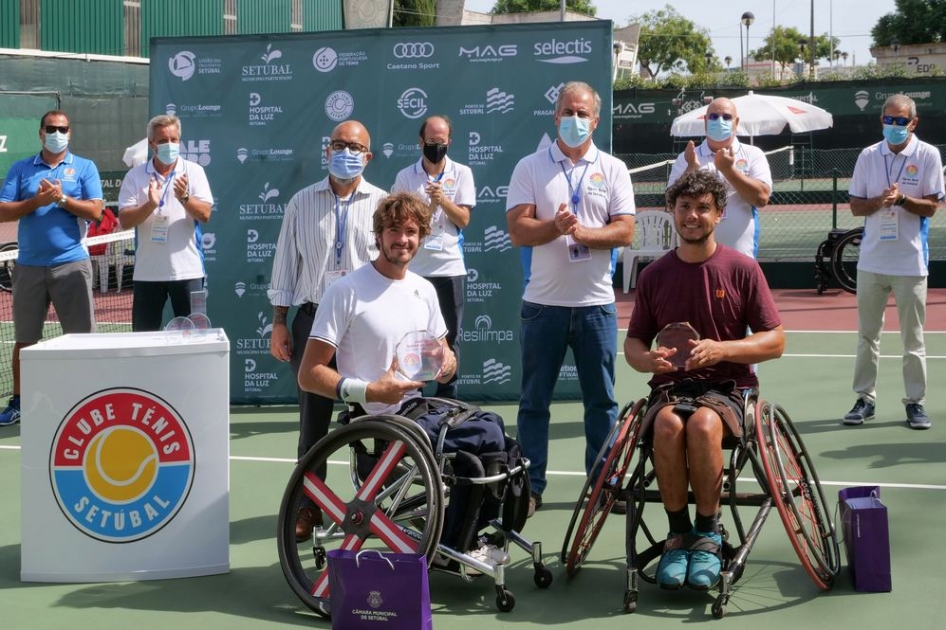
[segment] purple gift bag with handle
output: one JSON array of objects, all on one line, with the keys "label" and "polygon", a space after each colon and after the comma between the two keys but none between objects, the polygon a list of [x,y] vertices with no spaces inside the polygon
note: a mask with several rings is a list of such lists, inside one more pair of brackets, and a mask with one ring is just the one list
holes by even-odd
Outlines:
[{"label": "purple gift bag with handle", "polygon": [[887,507],[880,501],[880,488],[876,486],[860,486],[839,490],[839,501],[842,524],[841,528],[847,558],[856,592],[888,592],[892,590],[888,513]]},{"label": "purple gift bag with handle", "polygon": [[422,553],[385,553],[375,550],[353,551],[334,549],[327,552],[329,577],[332,630],[433,630],[429,593],[427,560]]}]

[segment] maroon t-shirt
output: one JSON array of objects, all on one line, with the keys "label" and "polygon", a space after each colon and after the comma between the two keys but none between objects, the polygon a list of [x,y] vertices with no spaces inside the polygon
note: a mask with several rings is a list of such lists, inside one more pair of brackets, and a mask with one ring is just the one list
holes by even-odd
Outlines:
[{"label": "maroon t-shirt", "polygon": [[[635,306],[629,323],[627,337],[641,340],[649,348],[664,325],[675,322],[689,322],[702,338],[724,341],[742,339],[747,336],[747,328],[756,331],[772,330],[781,324],[780,316],[761,269],[755,260],[719,243],[714,254],[703,263],[689,263],[682,261],[673,250],[645,268],[639,278],[635,295]],[[758,380],[747,364],[722,362],[716,365],[687,372],[683,371],[655,376],[649,383],[651,387],[686,379],[721,381],[735,380],[739,388],[758,387]]]}]

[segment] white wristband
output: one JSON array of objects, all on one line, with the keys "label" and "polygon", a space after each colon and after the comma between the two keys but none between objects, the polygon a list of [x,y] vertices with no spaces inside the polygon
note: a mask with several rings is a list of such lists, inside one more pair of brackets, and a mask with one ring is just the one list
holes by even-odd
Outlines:
[{"label": "white wristband", "polygon": [[362,380],[351,378],[345,378],[341,384],[340,391],[340,398],[347,403],[355,403],[363,405],[367,403],[366,393],[369,383]]}]

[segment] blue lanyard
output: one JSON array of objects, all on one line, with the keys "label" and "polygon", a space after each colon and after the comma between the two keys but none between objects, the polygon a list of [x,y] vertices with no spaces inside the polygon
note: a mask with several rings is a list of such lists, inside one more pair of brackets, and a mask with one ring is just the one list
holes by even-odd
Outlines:
[{"label": "blue lanyard", "polygon": [[[888,167],[887,160],[887,155],[884,156],[885,162],[885,172],[887,179],[888,189],[892,184],[890,177],[890,172],[893,165],[895,164],[896,158],[899,154],[895,154],[889,166]],[[894,181],[898,184],[907,160],[906,156],[904,154],[903,158],[904,158],[897,176]]]},{"label": "blue lanyard", "polygon": [[440,182],[440,181],[443,177],[445,173],[445,169],[439,173],[438,174],[435,178],[431,178],[429,174],[428,174],[424,171],[426,176],[429,183],[435,183]]},{"label": "blue lanyard", "polygon": [[590,164],[587,162],[578,181],[577,187],[573,187],[572,182],[572,175],[577,167],[578,166],[573,167],[570,173],[565,170],[564,162],[559,162],[563,173],[566,176],[568,184],[570,196],[570,200],[572,204],[574,214],[578,216],[578,208],[581,198],[581,188],[583,180]]},{"label": "blue lanyard", "polygon": [[347,230],[347,225],[349,214],[351,204],[355,195],[356,191],[353,190],[347,201],[344,216],[340,209],[339,197],[336,193],[335,198],[336,237],[335,246],[336,270],[341,267],[342,254],[345,246],[345,237]]},{"label": "blue lanyard", "polygon": [[161,213],[166,202],[167,197],[171,188],[171,185],[176,174],[176,170],[172,169],[167,178],[162,181],[160,173],[155,170],[153,174],[161,184],[163,188],[163,191],[158,206],[159,213]]}]

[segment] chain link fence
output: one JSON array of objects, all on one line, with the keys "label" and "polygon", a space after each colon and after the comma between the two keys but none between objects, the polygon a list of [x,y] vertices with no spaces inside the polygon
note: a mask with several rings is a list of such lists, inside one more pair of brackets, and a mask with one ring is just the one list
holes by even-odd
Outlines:
[{"label": "chain link fence", "polygon": [[[787,146],[766,153],[773,175],[773,191],[769,205],[760,210],[761,229],[759,261],[800,261],[813,260],[818,246],[832,229],[849,229],[863,225],[863,219],[851,216],[848,200],[849,183],[861,148],[820,150],[802,146]],[[664,208],[666,185],[676,154],[665,153],[653,154],[615,154],[625,162],[631,173],[638,209]],[[930,221],[930,260],[946,260],[946,209],[942,209]],[[937,146],[946,163],[946,144]]]}]

